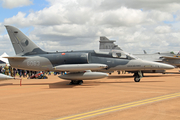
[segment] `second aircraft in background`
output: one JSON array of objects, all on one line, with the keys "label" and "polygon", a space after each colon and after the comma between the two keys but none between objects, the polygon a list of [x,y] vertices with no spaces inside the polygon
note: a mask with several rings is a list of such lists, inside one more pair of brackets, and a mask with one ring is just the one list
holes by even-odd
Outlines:
[{"label": "second aircraft in background", "polygon": [[[133,54],[133,56],[137,56],[136,57],[141,59],[143,60],[147,60],[157,62],[162,62],[173,65],[179,67],[180,67],[180,57],[177,53],[177,55],[172,52],[160,53],[160,52],[152,54],[147,54],[145,50],[144,49],[144,54]],[[122,51],[122,49],[117,45],[113,43],[117,41],[113,40],[110,40],[104,36],[102,36],[101,38],[100,36],[100,40],[99,43],[100,41],[99,50],[101,51],[105,51],[118,50]]]}]

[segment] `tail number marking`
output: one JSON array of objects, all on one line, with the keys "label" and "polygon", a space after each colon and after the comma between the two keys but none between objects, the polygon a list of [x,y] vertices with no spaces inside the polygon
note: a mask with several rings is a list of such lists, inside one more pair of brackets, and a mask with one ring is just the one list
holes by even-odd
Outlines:
[{"label": "tail number marking", "polygon": [[27,61],[27,66],[40,66],[40,61]]}]

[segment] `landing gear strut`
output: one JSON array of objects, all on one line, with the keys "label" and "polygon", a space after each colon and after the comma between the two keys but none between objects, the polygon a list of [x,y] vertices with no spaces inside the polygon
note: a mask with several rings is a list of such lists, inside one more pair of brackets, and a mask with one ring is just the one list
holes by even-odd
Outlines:
[{"label": "landing gear strut", "polygon": [[140,81],[143,76],[143,75],[141,71],[134,73],[134,81],[136,82],[140,82]]},{"label": "landing gear strut", "polygon": [[82,85],[83,84],[83,80],[70,80],[72,81],[68,84],[71,85]]}]

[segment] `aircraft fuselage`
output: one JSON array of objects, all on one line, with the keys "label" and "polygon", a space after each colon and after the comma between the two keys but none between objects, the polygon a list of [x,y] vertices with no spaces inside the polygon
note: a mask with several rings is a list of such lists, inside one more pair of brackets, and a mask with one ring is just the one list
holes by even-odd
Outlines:
[{"label": "aircraft fuselage", "polygon": [[[44,71],[60,71],[53,68],[56,66],[62,65],[81,64],[90,64],[97,63],[104,64],[108,66],[108,67],[105,69],[109,71],[112,70],[152,70],[152,68],[159,70],[160,70],[164,69],[164,63],[161,67],[161,64],[156,64],[153,62],[147,61],[143,61],[138,59],[124,58],[120,58],[112,57],[112,53],[106,54],[97,53],[93,50],[91,51],[65,52],[55,53],[51,53],[35,55],[24,56],[22,56],[26,58],[22,59],[9,59],[9,63],[10,63],[12,67],[29,70]],[[169,67],[167,66],[169,65],[165,66],[165,67]]]}]

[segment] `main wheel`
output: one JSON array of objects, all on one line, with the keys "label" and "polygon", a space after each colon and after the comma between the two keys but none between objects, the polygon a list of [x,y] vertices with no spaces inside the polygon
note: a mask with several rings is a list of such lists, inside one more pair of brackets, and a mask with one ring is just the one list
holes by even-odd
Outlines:
[{"label": "main wheel", "polygon": [[72,81],[68,84],[71,85],[82,85],[83,84],[83,80],[70,80]]},{"label": "main wheel", "polygon": [[76,80],[70,80],[72,81],[68,84],[70,85],[74,85],[78,83]]},{"label": "main wheel", "polygon": [[83,80],[78,80],[78,84],[81,85],[83,84]]}]

